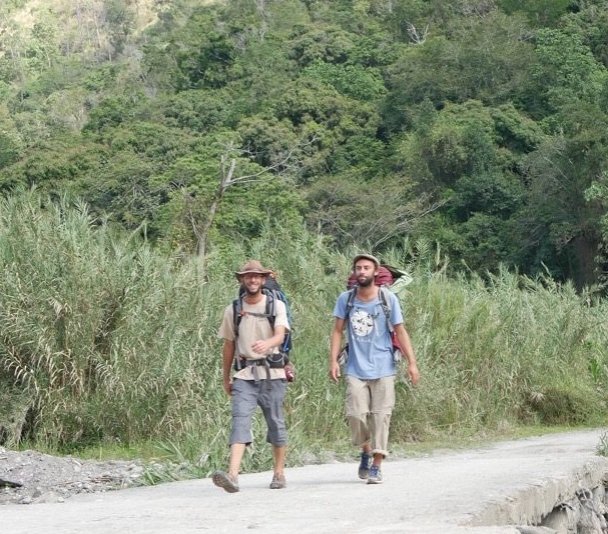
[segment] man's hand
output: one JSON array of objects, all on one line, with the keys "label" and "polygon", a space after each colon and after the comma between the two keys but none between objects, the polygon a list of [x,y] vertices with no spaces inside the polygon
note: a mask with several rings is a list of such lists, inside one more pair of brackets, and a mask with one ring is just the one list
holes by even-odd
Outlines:
[{"label": "man's hand", "polygon": [[411,381],[412,385],[416,386],[420,378],[420,374],[416,363],[415,362],[413,363],[409,363],[408,366],[408,375]]},{"label": "man's hand", "polygon": [[223,387],[226,393],[230,396],[232,396],[232,383],[229,377],[228,379],[224,379],[223,383]]},{"label": "man's hand", "polygon": [[257,354],[267,354],[271,353],[274,346],[267,340],[260,340],[253,343],[251,347],[253,351]]},{"label": "man's hand", "polygon": [[341,375],[340,368],[338,362],[331,361],[329,371],[329,376],[331,380],[335,383],[337,383],[338,382]]}]

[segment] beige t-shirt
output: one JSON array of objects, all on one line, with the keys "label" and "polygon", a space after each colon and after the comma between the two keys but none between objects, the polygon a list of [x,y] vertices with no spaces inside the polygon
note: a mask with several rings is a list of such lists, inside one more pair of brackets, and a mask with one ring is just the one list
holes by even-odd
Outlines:
[{"label": "beige t-shirt", "polygon": [[[267,355],[256,354],[251,348],[254,342],[272,337],[274,333],[267,317],[251,315],[249,312],[264,314],[266,310],[266,294],[259,303],[249,304],[243,300],[242,304],[244,313],[239,324],[239,334],[236,340],[236,354],[249,359],[264,359]],[[235,340],[233,308],[232,303],[225,308],[218,334],[219,338],[231,341]],[[276,311],[275,326],[283,326],[289,331],[289,325],[285,305],[282,301],[276,300]],[[247,367],[235,373],[234,378],[249,380],[255,379],[253,368],[266,377],[266,367]],[[285,378],[284,369],[270,369],[270,375],[271,379]],[[278,353],[280,348],[276,347],[272,353]]]}]

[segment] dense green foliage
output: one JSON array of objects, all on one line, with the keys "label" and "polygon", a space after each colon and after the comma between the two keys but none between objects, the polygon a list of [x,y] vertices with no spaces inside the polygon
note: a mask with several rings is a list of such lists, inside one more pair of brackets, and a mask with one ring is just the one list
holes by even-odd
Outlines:
[{"label": "dense green foliage", "polygon": [[[17,185],[35,185],[42,191],[68,190],[85,199],[94,215],[105,215],[130,231],[140,228],[157,247],[202,254],[235,241],[258,238],[268,222],[279,221],[297,235],[303,224],[325,233],[337,247],[356,245],[382,250],[399,245],[406,236],[434,241],[452,259],[450,270],[498,273],[501,265],[532,276],[548,271],[558,280],[572,280],[577,288],[604,282],[607,230],[606,154],[608,149],[607,1],[541,0],[531,2],[463,0],[137,0],[71,4],[55,0],[50,10],[26,0],[12,0],[0,6],[0,187],[8,193]],[[220,188],[230,169],[236,181]]]},{"label": "dense green foliage", "polygon": [[[291,444],[290,465],[322,459],[325,451],[348,451],[348,431],[344,419],[344,390],[330,382],[327,369],[332,307],[348,276],[353,250],[337,254],[321,238],[302,230],[296,240],[289,233],[268,226],[250,244],[238,244],[210,253],[204,279],[194,259],[162,255],[139,237],[95,220],[81,203],[71,204],[65,197],[51,204],[35,192],[15,195],[0,204],[0,257],[4,275],[0,280],[0,399],[0,440],[63,451],[81,451],[89,447],[138,446],[155,442],[174,459],[187,460],[204,475],[225,462],[231,405],[221,386],[221,342],[216,336],[220,316],[238,290],[234,273],[248,257],[257,257],[275,268],[294,308],[296,381],[289,387],[287,410]],[[579,295],[570,284],[560,288],[547,277],[534,280],[502,271],[488,280],[459,278],[450,280],[445,259],[422,241],[386,251],[385,261],[406,267],[413,277],[403,301],[406,322],[416,350],[423,381],[414,389],[399,381],[397,407],[394,415],[392,445],[397,452],[413,442],[504,432],[521,425],[586,425],[604,423],[608,396],[608,368],[606,303],[587,294]],[[269,468],[271,456],[263,445],[265,430],[261,416],[255,421],[255,446],[246,458],[245,469]]]}]

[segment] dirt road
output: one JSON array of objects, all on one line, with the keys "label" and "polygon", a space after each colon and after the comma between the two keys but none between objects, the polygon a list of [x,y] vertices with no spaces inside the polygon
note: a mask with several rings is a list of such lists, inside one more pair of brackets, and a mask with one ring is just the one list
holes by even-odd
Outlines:
[{"label": "dirt road", "polygon": [[449,534],[475,533],[484,534],[518,534],[514,525],[535,522],[573,489],[598,483],[608,471],[608,459],[595,454],[604,430],[598,429],[517,440],[464,452],[437,453],[428,457],[386,462],[383,469],[385,481],[382,485],[368,485],[357,479],[357,465],[339,463],[287,469],[288,488],[281,490],[269,490],[271,472],[240,476],[240,493],[229,494],[214,486],[209,479],[164,484],[154,487],[133,488],[99,495],[79,495],[62,503],[0,506],[1,529],[8,534],[104,534],[126,532],[132,534],[257,533],[349,534],[362,533]]}]

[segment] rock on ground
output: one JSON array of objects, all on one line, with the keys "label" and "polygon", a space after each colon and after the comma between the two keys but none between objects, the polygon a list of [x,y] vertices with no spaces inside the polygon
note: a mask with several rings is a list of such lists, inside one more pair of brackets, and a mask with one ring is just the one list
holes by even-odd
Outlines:
[{"label": "rock on ground", "polygon": [[13,451],[0,447],[0,505],[13,504],[28,504],[44,502],[62,502],[73,495],[84,493],[96,493],[142,485],[143,465],[137,461],[104,461],[84,460],[73,457],[56,457],[33,451]]}]

